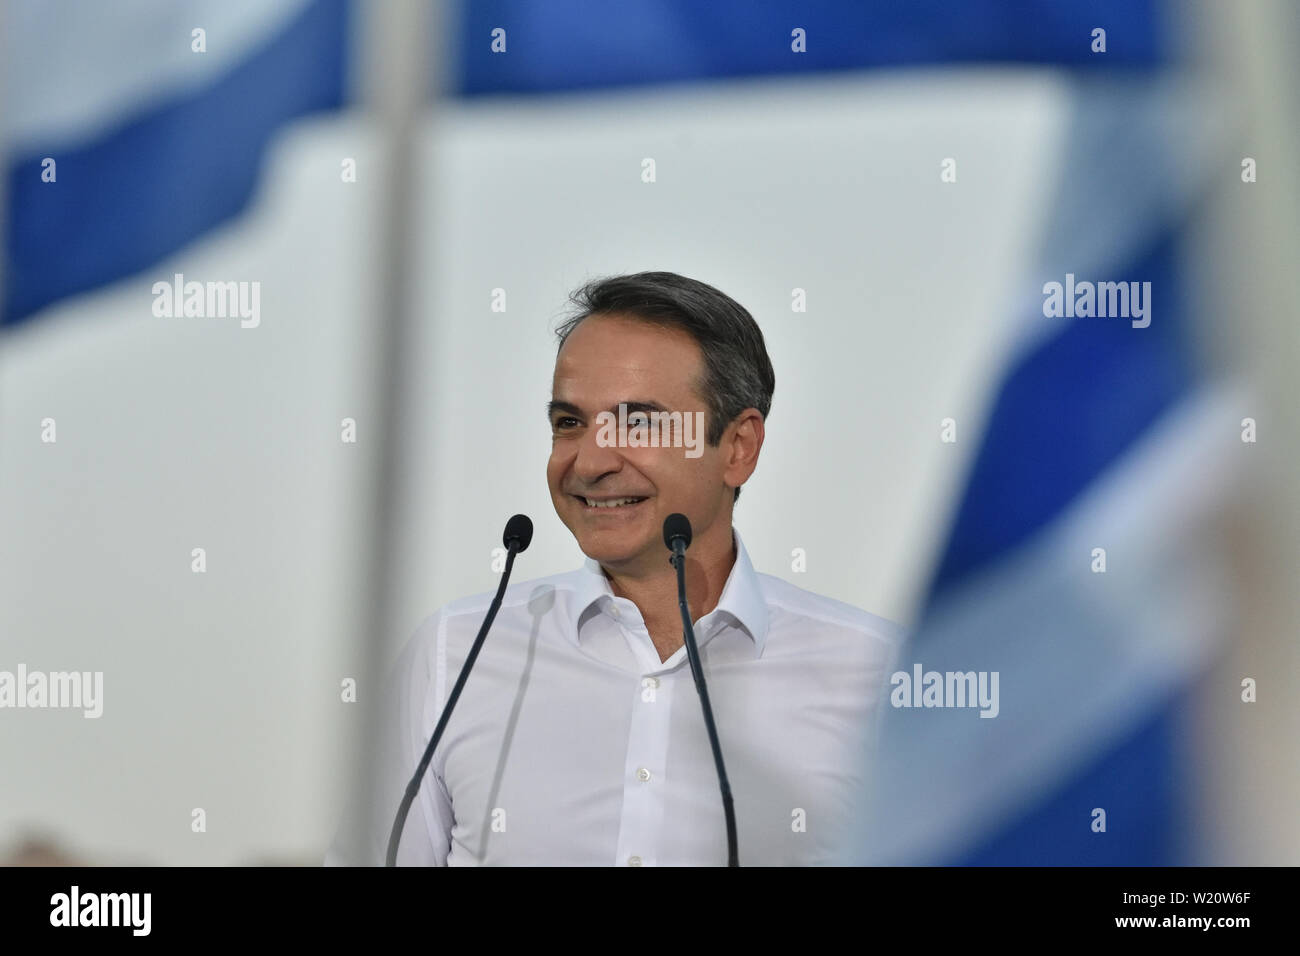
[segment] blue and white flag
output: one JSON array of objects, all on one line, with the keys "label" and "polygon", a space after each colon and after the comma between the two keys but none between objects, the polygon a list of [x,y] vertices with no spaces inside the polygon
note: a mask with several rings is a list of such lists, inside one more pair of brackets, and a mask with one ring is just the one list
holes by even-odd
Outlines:
[{"label": "blue and white flag", "polygon": [[202,0],[180,4],[163,0],[115,0],[111,4],[74,0],[16,0],[6,6],[4,151],[7,179],[3,324],[19,323],[56,301],[143,271],[242,211],[255,193],[266,145],[284,123],[313,111],[338,108],[344,102],[349,6],[344,0]]}]

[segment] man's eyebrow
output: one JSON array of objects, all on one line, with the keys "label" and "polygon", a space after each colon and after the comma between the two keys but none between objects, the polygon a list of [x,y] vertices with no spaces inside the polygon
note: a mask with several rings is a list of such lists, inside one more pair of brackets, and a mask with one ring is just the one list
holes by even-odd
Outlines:
[{"label": "man's eyebrow", "polygon": [[[547,403],[547,421],[553,420],[556,411],[580,417],[584,414],[579,407],[569,402],[561,400],[553,400]],[[636,412],[666,412],[667,408],[655,401],[638,400],[621,402],[626,408],[628,414]],[[618,410],[617,405],[607,411],[617,416]]]},{"label": "man's eyebrow", "polygon": [[570,415],[582,416],[582,409],[570,402],[561,402],[553,400],[546,403],[546,419],[548,422],[555,417],[555,412],[564,412]]},{"label": "man's eyebrow", "polygon": [[[669,411],[662,405],[653,401],[629,401],[621,404],[626,405],[627,412],[630,414],[634,412],[664,412]],[[617,408],[610,410],[617,415]]]}]

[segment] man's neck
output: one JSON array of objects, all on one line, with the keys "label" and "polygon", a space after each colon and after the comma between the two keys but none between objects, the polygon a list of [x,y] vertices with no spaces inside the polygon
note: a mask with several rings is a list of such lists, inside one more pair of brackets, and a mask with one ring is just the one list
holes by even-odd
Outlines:
[{"label": "man's neck", "polygon": [[[662,662],[683,645],[682,621],[678,604],[676,571],[665,553],[662,559],[662,569],[643,574],[625,573],[603,568],[615,595],[632,601],[638,607]],[[694,540],[686,553],[685,565],[687,597],[693,623],[716,608],[738,555],[729,522],[720,536],[720,543]]]}]

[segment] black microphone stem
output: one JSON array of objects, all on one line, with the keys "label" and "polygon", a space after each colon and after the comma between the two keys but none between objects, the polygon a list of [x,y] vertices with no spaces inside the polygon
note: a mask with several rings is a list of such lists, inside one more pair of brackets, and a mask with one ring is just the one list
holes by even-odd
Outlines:
[{"label": "black microphone stem", "polygon": [[677,576],[679,605],[684,629],[684,637],[690,668],[701,703],[705,723],[718,776],[725,818],[728,848],[728,867],[738,867],[737,839],[733,800],[725,768],[694,633],[686,595],[685,572],[685,541],[680,537],[672,539],[674,555],[672,560]]},{"label": "black microphone stem", "polygon": [[516,554],[521,550],[518,538],[508,541],[506,562],[499,586],[485,618],[444,707],[439,720],[414,774],[407,787],[390,834],[385,866],[395,867],[397,849],[409,810],[418,792],[425,773],[488,632],[501,604]]}]

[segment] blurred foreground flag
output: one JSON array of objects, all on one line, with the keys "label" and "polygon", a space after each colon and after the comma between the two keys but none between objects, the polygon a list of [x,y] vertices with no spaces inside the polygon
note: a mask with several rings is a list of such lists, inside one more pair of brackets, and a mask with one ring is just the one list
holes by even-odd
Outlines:
[{"label": "blurred foreground flag", "polygon": [[1189,216],[1220,162],[1213,124],[1197,118],[1215,102],[1202,90],[1159,76],[1074,80],[1064,139],[1043,148],[1058,150],[1058,186],[1048,202],[1043,233],[1008,306],[1022,318],[1007,366],[990,370],[990,409],[980,434],[958,436],[979,443],[913,639],[901,651],[869,776],[850,862],[875,864],[1076,865],[1165,865],[1196,861],[1197,846],[1188,816],[1195,789],[1188,770],[1197,740],[1187,731],[1181,704],[1231,630],[1232,610],[1213,530],[1243,460],[1242,398],[1230,384],[1210,382],[1198,361],[1181,239]]},{"label": "blurred foreground flag", "polygon": [[115,0],[16,0],[5,5],[3,147],[7,178],[3,324],[18,323],[61,298],[95,288],[147,268],[243,210],[254,193],[264,150],[281,125],[305,113],[342,106],[345,92],[348,4],[341,0]]}]

